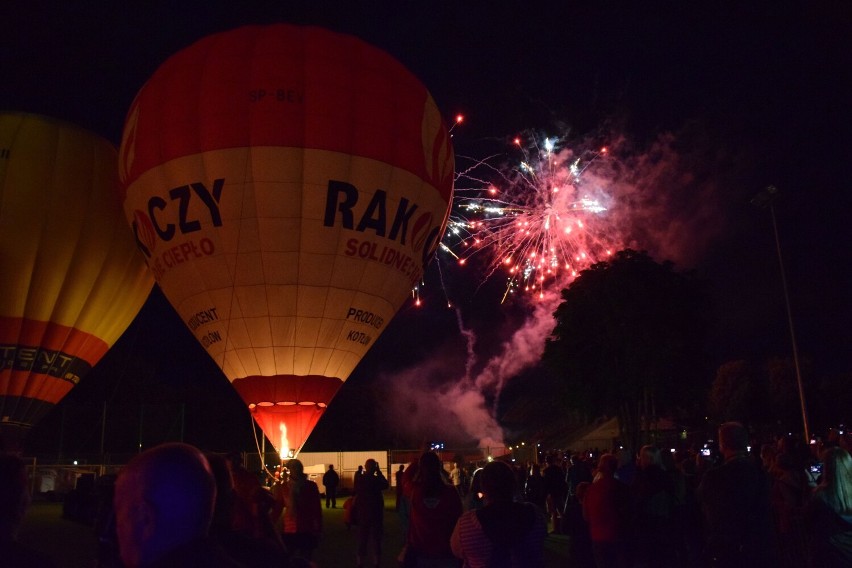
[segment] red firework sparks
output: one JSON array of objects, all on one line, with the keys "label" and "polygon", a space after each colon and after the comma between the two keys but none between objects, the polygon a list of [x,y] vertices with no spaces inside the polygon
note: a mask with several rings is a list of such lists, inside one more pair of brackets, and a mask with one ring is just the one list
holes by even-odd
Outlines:
[{"label": "red firework sparks", "polygon": [[453,212],[441,248],[464,264],[475,255],[483,255],[487,279],[499,272],[506,274],[507,284],[503,300],[511,293],[518,291],[537,294],[541,298],[546,287],[551,285],[566,286],[582,270],[612,254],[614,249],[606,227],[607,198],[604,184],[593,172],[594,164],[607,158],[607,148],[578,152],[568,148],[559,148],[559,140],[547,138],[529,148],[523,148],[518,137],[515,142],[522,159],[511,166],[499,167],[492,164],[494,157],[479,160],[466,158],[472,165],[457,175]]}]

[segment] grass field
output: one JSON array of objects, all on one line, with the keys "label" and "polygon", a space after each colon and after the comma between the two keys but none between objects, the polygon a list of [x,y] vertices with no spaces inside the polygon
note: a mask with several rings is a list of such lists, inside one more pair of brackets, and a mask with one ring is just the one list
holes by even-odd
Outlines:
[{"label": "grass field", "polygon": [[[60,568],[92,568],[96,565],[97,551],[97,538],[91,526],[62,518],[62,502],[37,501],[32,504],[18,539],[26,545],[52,556]],[[356,528],[348,530],[343,522],[342,500],[338,500],[338,509],[323,509],[324,531],[313,560],[321,568],[331,568],[355,566]],[[385,533],[382,566],[396,566],[396,557],[403,544],[403,538],[400,521],[393,509],[393,497],[389,494],[386,499]],[[547,567],[568,567],[568,543],[565,537],[550,535],[545,544],[545,557]]]}]

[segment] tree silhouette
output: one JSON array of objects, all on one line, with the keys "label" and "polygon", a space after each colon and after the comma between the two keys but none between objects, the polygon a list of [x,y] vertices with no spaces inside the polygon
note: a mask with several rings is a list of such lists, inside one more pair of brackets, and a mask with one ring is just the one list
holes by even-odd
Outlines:
[{"label": "tree silhouette", "polygon": [[[775,356],[761,362],[742,360],[729,361],[722,364],[717,371],[708,397],[708,411],[713,421],[719,423],[731,420],[736,420],[747,424],[756,430],[776,434],[791,431],[802,431],[801,410],[794,364],[791,358]],[[810,374],[810,361],[804,358],[802,368],[805,375]],[[806,395],[806,400],[814,399]]]},{"label": "tree silhouette", "polygon": [[705,284],[691,274],[676,272],[671,262],[657,263],[645,253],[628,249],[616,253],[610,261],[599,263],[584,271],[562,294],[563,301],[554,314],[556,324],[551,337],[546,343],[543,361],[563,379],[567,395],[577,407],[584,409],[591,415],[618,415],[622,441],[636,448],[643,428],[647,432],[658,416],[677,413],[697,415],[704,406],[706,357],[703,349],[709,318],[709,303]]},{"label": "tree silhouette", "polygon": [[708,409],[711,417],[718,423],[734,420],[749,424],[764,422],[769,414],[768,410],[769,406],[768,397],[769,386],[766,375],[759,367],[745,360],[737,360],[724,363],[718,368],[709,394]]}]

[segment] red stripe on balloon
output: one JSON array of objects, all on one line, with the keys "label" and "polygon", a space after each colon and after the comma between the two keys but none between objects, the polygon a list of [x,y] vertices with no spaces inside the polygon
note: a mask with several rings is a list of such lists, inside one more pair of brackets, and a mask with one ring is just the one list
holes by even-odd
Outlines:
[{"label": "red stripe on balloon", "polygon": [[286,436],[291,449],[299,450],[303,445],[330,402],[343,383],[340,379],[315,375],[307,376],[280,375],[276,376],[252,376],[235,380],[231,383],[249,407],[253,418],[268,438],[281,450],[279,435],[282,423],[286,428]]},{"label": "red stripe on balloon", "polygon": [[[452,172],[436,167],[439,160],[452,164],[451,144],[443,123],[430,134],[434,141],[424,140],[424,111],[429,95],[422,83],[392,56],[356,38],[318,28],[283,25],[249,26],[205,38],[169,58],[140,91],[128,114],[121,158],[125,188],[143,173],[170,160],[207,151],[250,146],[278,146],[325,150],[374,159],[409,171],[434,184],[447,202],[452,192]],[[433,148],[442,145],[447,151],[438,157]]]},{"label": "red stripe on balloon", "polygon": [[0,345],[7,346],[33,347],[53,351],[59,351],[66,355],[84,360],[92,367],[104,356],[109,347],[104,341],[89,333],[53,322],[38,321],[25,318],[0,316]]},{"label": "red stripe on balloon", "polygon": [[232,382],[233,386],[248,405],[279,404],[287,403],[302,404],[313,403],[327,405],[332,399],[343,383],[340,379],[318,375],[301,376],[291,375],[277,375],[275,376],[252,376],[236,379]]},{"label": "red stripe on balloon", "polygon": [[31,398],[56,404],[72,389],[79,377],[59,377],[39,372],[34,364],[31,369],[26,362],[36,355],[24,353],[24,349],[40,350],[43,357],[69,357],[84,361],[90,369],[102,358],[108,349],[108,345],[102,340],[91,334],[60,324],[17,317],[0,316],[0,345],[3,349],[0,361],[0,395]]},{"label": "red stripe on balloon", "polygon": [[75,383],[49,375],[35,373],[25,370],[1,369],[0,374],[0,397],[20,397],[42,401],[56,405],[74,387]]}]

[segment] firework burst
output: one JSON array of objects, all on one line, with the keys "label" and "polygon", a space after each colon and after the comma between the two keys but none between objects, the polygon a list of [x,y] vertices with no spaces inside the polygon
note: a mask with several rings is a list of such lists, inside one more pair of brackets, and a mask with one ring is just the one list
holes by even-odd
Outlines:
[{"label": "firework burst", "polygon": [[520,159],[510,166],[494,166],[497,156],[479,160],[460,156],[459,160],[469,161],[470,166],[457,174],[453,211],[440,248],[463,265],[477,257],[485,268],[486,279],[505,273],[506,285],[503,301],[511,294],[521,292],[543,297],[545,289],[552,285],[565,287],[585,268],[611,255],[614,249],[606,228],[607,198],[604,183],[594,173],[595,165],[608,159],[607,148],[579,152],[563,146],[557,138],[533,139],[531,146],[524,147],[520,137],[514,140],[514,151]]}]

